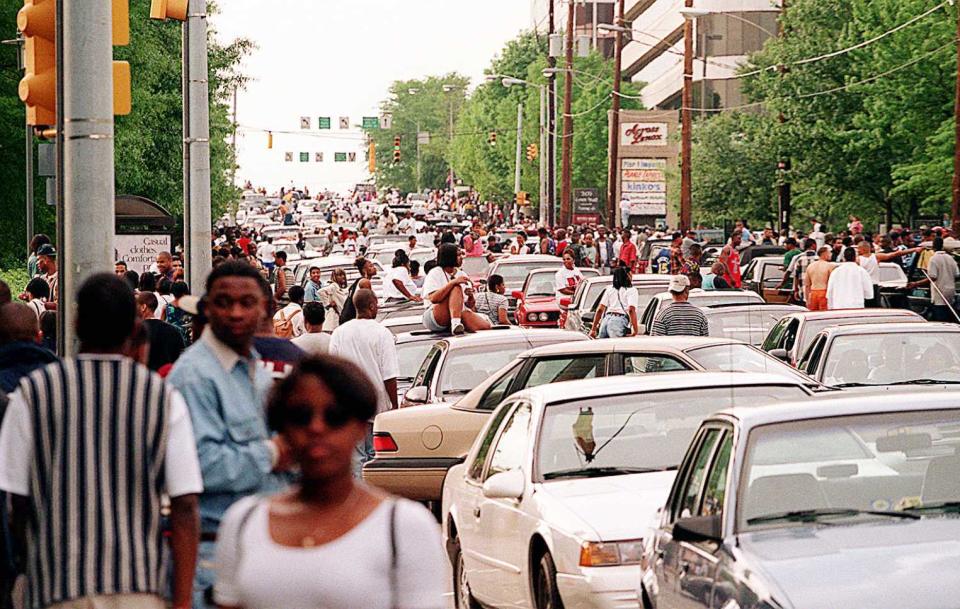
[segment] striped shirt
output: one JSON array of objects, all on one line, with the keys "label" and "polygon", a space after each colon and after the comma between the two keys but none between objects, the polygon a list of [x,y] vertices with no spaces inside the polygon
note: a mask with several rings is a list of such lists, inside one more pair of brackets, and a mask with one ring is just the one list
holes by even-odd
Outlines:
[{"label": "striped shirt", "polygon": [[656,336],[709,336],[708,322],[702,310],[698,307],[687,302],[672,302],[656,315],[654,320],[651,335]]},{"label": "striped shirt", "polygon": [[[45,366],[23,379],[5,418],[0,444],[5,460],[0,480],[5,489],[31,497],[31,510],[28,527],[27,570],[30,604],[34,609],[86,596],[137,593],[161,595],[165,588],[164,546],[161,534],[160,497],[165,490],[174,495],[199,492],[198,488],[169,489],[167,485],[169,424],[174,396],[180,401],[181,418],[189,431],[189,418],[181,398],[166,388],[161,378],[136,362],[119,356],[89,355]],[[197,481],[200,475],[194,452],[192,461]],[[182,438],[175,446],[182,453]]]}]

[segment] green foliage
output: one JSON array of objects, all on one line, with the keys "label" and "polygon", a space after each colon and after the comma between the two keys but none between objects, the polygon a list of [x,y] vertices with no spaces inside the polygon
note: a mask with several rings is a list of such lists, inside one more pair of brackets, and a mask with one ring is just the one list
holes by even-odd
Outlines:
[{"label": "green foliage", "polygon": [[14,298],[25,289],[27,284],[31,280],[25,265],[22,267],[0,268],[0,280],[6,283],[11,290]]}]

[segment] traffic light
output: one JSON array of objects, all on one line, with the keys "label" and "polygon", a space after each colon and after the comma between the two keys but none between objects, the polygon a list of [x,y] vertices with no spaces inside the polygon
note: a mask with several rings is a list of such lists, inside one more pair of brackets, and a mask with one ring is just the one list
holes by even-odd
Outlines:
[{"label": "traffic light", "polygon": [[272,131],[268,131],[267,146],[268,149],[273,149],[273,135]]},{"label": "traffic light", "polygon": [[491,146],[495,146],[497,142],[497,135],[496,131],[494,131],[489,133],[488,140],[488,144]]},{"label": "traffic light", "polygon": [[188,10],[189,0],[151,0],[150,18],[160,20],[173,19],[179,21],[186,21]]},{"label": "traffic light", "polygon": [[517,193],[516,198],[518,206],[525,206],[527,203],[527,193],[523,191]]},{"label": "traffic light", "polygon": [[372,139],[369,143],[367,157],[368,155],[368,171],[372,174],[376,172],[376,144]]},{"label": "traffic light", "polygon": [[527,161],[535,161],[538,157],[539,150],[537,144],[530,144],[527,148]]},{"label": "traffic light", "polygon": [[19,84],[19,97],[27,105],[27,123],[32,126],[47,126],[56,124],[56,0],[26,0],[24,7],[17,14],[17,25],[24,38],[24,77]]},{"label": "traffic light", "polygon": [[[113,104],[113,115],[129,115],[132,109],[131,72],[129,63],[125,61],[113,61],[113,87],[114,91]],[[128,46],[130,42],[130,27],[129,0],[112,0],[112,46]]]},{"label": "traffic light", "polygon": [[401,161],[401,136],[397,135],[394,139],[393,160],[394,164],[399,164]]}]

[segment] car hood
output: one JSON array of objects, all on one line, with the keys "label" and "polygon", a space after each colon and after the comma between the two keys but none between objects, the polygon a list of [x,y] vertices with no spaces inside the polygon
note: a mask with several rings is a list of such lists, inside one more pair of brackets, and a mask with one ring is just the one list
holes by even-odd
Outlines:
[{"label": "car hood", "polygon": [[773,586],[771,593],[783,606],[807,609],[843,607],[909,607],[913,609],[940,609],[956,606],[960,591],[960,518],[925,518],[917,521],[890,520],[848,525],[793,527],[739,535],[739,544],[746,557],[746,564],[765,573]]},{"label": "car hood", "polygon": [[594,541],[611,541],[637,539],[643,537],[656,526],[658,510],[664,506],[675,476],[675,470],[642,474],[636,474],[589,479],[575,479],[551,481],[540,484],[539,493],[544,519],[551,524],[582,539]]},{"label": "car hood", "polygon": [[529,312],[540,311],[548,311],[555,312],[559,310],[559,304],[554,296],[537,296],[525,297],[523,301],[524,309]]}]

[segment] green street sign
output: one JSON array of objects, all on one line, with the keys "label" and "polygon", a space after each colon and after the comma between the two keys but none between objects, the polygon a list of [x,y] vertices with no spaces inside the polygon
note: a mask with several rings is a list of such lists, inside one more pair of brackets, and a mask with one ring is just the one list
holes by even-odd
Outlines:
[{"label": "green street sign", "polygon": [[301,152],[299,155],[300,162],[304,163],[309,162],[309,156],[310,156],[308,152]]},{"label": "green street sign", "polygon": [[380,121],[378,117],[362,117],[362,128],[366,130],[375,130],[380,128]]},{"label": "green street sign", "polygon": [[347,162],[347,153],[343,152],[336,152],[335,155],[335,162]]},{"label": "green street sign", "polygon": [[331,129],[331,117],[319,117],[319,122],[318,129]]}]

